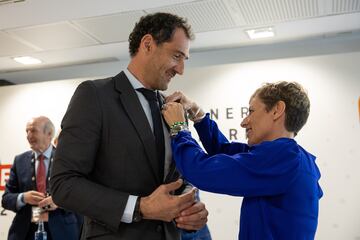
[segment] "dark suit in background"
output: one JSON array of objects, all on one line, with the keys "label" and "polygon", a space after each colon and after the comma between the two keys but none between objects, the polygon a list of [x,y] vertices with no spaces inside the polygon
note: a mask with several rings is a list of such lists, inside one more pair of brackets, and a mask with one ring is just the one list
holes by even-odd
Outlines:
[{"label": "dark suit in background", "polygon": [[[28,233],[30,236],[34,237],[34,233],[29,231],[33,231],[31,224],[31,216],[32,214],[31,205],[27,204],[23,207],[19,209],[16,208],[16,203],[18,194],[32,190],[36,190],[36,186],[32,179],[33,175],[34,165],[32,162],[33,156],[33,151],[27,151],[15,157],[15,159],[10,172],[10,176],[8,181],[6,184],[6,188],[2,198],[2,206],[6,209],[10,210],[16,213],[16,215],[9,230],[8,237],[9,240],[25,240]],[[75,240],[79,239],[80,229],[78,216],[71,212],[59,208],[53,211],[49,211],[49,220],[47,226],[53,240]]]}]

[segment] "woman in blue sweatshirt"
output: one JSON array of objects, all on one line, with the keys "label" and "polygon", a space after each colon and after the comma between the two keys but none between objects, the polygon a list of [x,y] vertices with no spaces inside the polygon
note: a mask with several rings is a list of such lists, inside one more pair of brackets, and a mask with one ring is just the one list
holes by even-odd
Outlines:
[{"label": "woman in blue sweatshirt", "polygon": [[[163,110],[163,115],[171,130],[173,155],[178,169],[182,174],[184,178],[200,189],[211,192],[244,197],[241,209],[239,240],[268,240],[272,239],[303,240],[314,239],[318,220],[319,200],[323,193],[318,183],[320,173],[315,161],[315,157],[300,146],[294,139],[307,120],[310,110],[310,101],[304,89],[297,82],[284,82],[268,83],[261,87],[251,96],[249,104],[249,115],[242,121],[241,126],[245,129],[248,143],[229,142],[220,131],[216,123],[209,118],[209,114],[205,114],[197,104],[191,101],[180,92],[176,92],[167,98],[167,102]],[[189,112],[189,118],[194,121],[194,126],[206,151],[193,139],[187,127],[184,116],[184,111]]]}]

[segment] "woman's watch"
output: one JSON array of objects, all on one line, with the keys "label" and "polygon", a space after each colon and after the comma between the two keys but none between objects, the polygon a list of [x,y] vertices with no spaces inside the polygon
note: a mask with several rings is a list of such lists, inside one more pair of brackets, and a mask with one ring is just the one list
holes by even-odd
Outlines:
[{"label": "woman's watch", "polygon": [[136,201],[134,210],[133,215],[132,221],[135,222],[140,222],[142,219],[142,215],[140,209],[140,203],[141,197],[138,197]]}]

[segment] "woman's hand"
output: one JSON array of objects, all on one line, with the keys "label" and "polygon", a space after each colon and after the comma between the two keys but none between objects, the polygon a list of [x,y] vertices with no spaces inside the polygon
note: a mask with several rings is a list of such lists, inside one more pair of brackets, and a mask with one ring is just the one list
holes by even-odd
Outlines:
[{"label": "woman's hand", "polygon": [[187,97],[181,92],[179,91],[175,91],[175,92],[165,98],[165,102],[167,103],[172,102],[177,102],[183,105],[183,107],[185,110],[186,111],[192,107],[195,103]]},{"label": "woman's hand", "polygon": [[201,120],[205,115],[205,114],[201,108],[193,101],[186,96],[181,92],[179,91],[175,91],[174,93],[166,97],[165,100],[166,103],[175,102],[182,104],[184,111],[186,111],[188,114],[189,119],[196,123],[197,122],[201,121]]}]

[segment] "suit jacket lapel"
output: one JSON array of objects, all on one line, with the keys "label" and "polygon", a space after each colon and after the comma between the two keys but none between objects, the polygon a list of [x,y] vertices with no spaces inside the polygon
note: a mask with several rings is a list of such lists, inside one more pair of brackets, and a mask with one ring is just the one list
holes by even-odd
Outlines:
[{"label": "suit jacket lapel", "polygon": [[[176,166],[174,159],[171,159],[171,162],[169,167],[168,172],[165,178],[164,183],[169,183],[175,181],[180,177],[181,177],[180,173],[177,171]],[[161,107],[165,102],[165,97],[161,92],[160,97],[160,101]],[[165,118],[164,120],[165,124],[169,135],[170,135],[170,128],[166,123]],[[187,122],[187,117],[186,120]]]},{"label": "suit jacket lapel", "polygon": [[[25,166],[24,166],[26,170],[28,178],[26,182],[27,182],[31,185],[31,189],[34,190],[36,190],[36,182],[35,165],[36,167],[35,160],[35,155],[33,151],[29,151],[28,153],[29,153],[27,157],[28,161],[23,161],[25,162]],[[30,172],[29,170],[30,168]]]},{"label": "suit jacket lapel", "polygon": [[115,85],[115,89],[121,94],[119,94],[121,102],[124,108],[139,136],[143,144],[146,153],[151,165],[154,177],[156,178],[159,183],[163,182],[158,174],[159,164],[156,153],[155,140],[154,136],[143,109],[136,93],[131,84],[124,73],[122,72],[114,77]]},{"label": "suit jacket lapel", "polygon": [[[159,103],[160,101],[160,108],[162,108],[162,105],[165,104],[165,96],[162,94],[160,94]],[[170,130],[170,127],[167,125],[165,120],[163,116],[162,117],[163,119],[166,127],[169,133]]]},{"label": "suit jacket lapel", "polygon": [[49,161],[49,163],[48,168],[49,166],[47,173],[46,184],[46,188],[49,193],[51,192],[50,187],[50,178],[52,171],[52,167],[53,161],[55,154],[56,149],[55,146],[53,146],[51,154]]}]

